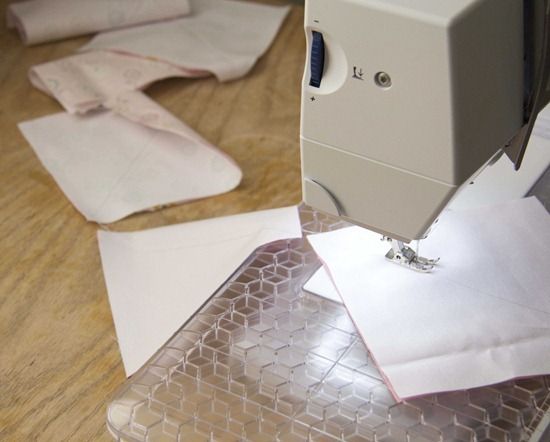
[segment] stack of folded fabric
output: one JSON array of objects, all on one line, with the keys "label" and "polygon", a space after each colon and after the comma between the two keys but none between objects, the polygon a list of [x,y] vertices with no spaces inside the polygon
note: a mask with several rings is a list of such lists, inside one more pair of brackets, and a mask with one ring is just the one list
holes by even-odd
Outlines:
[{"label": "stack of folded fabric", "polygon": [[187,15],[190,11],[190,5],[188,0],[142,0],[29,0],[10,4],[7,10],[7,17],[8,27],[16,28],[25,44],[30,45],[47,42],[80,35],[135,25]]},{"label": "stack of folded fabric", "polygon": [[[116,22],[121,27],[151,19],[155,22],[99,34],[75,55],[32,67],[29,78],[36,87],[55,98],[68,111],[20,124],[20,128],[45,166],[70,200],[88,220],[104,223],[113,222],[132,213],[167,204],[187,201],[229,191],[239,184],[242,174],[234,161],[144,94],[142,90],[153,82],[172,77],[196,78],[214,74],[222,82],[245,76],[270,45],[289,9],[228,0],[195,0],[187,1],[165,0],[155,15],[147,16],[148,5],[129,7],[127,1],[114,2],[95,16],[89,2],[70,2],[55,0],[53,9],[45,9],[44,0],[34,0],[11,6],[10,16],[29,43],[60,37],[60,30],[48,32],[55,16],[62,13],[70,17],[67,22],[80,23],[74,11],[90,16],[90,24],[80,26],[85,32],[106,28],[115,10],[137,9]],[[79,28],[66,26],[63,30],[68,35]],[[159,22],[155,21],[188,13],[187,16]]]}]

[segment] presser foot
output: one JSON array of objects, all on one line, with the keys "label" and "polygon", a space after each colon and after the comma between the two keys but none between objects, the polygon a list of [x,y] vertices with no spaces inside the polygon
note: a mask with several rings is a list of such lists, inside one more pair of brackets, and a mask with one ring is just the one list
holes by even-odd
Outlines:
[{"label": "presser foot", "polygon": [[427,273],[432,271],[439,260],[439,258],[435,259],[428,259],[418,255],[413,249],[406,245],[401,241],[386,237],[382,239],[391,242],[392,247],[385,256],[388,260],[395,263],[409,268],[415,271]]}]

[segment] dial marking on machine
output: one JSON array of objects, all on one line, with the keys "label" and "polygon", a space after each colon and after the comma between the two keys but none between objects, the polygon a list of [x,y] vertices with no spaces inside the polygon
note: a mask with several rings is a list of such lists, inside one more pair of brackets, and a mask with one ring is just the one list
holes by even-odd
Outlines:
[{"label": "dial marking on machine", "polygon": [[362,69],[363,68],[358,68],[357,66],[353,66],[353,73],[352,78],[360,80],[364,80],[363,77],[364,73]]}]

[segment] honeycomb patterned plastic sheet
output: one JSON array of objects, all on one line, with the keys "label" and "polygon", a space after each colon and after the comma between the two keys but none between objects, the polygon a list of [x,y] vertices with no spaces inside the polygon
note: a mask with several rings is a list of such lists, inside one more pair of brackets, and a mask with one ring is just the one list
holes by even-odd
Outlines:
[{"label": "honeycomb patterned plastic sheet", "polygon": [[[271,243],[258,249],[186,324],[133,376],[124,384],[108,408],[107,424],[112,435],[119,441],[225,441],[284,442],[304,441],[387,442],[516,442],[529,440],[540,421],[547,418],[550,399],[550,376],[517,380],[483,388],[419,397],[396,404],[343,306],[302,290],[303,285],[321,264],[305,238]],[[335,230],[348,224],[302,206],[300,213],[304,234]]]}]

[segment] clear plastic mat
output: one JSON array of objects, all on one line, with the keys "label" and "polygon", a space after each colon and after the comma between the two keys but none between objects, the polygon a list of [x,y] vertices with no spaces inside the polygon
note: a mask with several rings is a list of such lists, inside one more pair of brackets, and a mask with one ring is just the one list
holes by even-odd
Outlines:
[{"label": "clear plastic mat", "polygon": [[[541,427],[548,419],[550,404],[550,376],[528,378],[477,389],[425,396],[398,403],[393,399],[343,306],[303,291],[302,286],[321,264],[304,238],[268,244],[258,249],[186,324],[134,375],[124,384],[108,407],[107,426],[118,441],[290,441],[455,442],[495,442],[543,441]],[[333,230],[348,225],[302,206],[300,213],[304,234]]]}]

